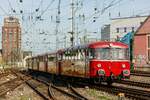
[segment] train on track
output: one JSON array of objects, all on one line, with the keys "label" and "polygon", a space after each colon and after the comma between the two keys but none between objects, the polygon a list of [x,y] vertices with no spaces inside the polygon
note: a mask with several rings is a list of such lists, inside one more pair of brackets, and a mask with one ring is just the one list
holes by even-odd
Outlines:
[{"label": "train on track", "polygon": [[85,79],[95,83],[106,82],[110,84],[115,80],[113,79],[118,79],[129,78],[130,76],[130,63],[129,50],[128,45],[125,44],[120,42],[113,42],[101,41],[99,42],[95,42],[83,45],[81,45],[64,49],[59,50],[52,53],[50,53],[34,56],[27,59],[26,62],[27,65],[29,70],[31,70],[49,73],[53,75],[64,77],[79,79]]}]

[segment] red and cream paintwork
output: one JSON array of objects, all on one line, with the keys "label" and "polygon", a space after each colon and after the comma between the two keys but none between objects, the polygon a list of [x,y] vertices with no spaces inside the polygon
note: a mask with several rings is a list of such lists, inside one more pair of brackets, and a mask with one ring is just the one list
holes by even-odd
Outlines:
[{"label": "red and cream paintwork", "polygon": [[[97,75],[100,76],[107,77],[111,77],[109,76],[116,78],[118,76],[127,77],[129,78],[130,76],[130,63],[129,59],[119,60],[101,60],[94,59],[90,60],[90,77],[97,77]],[[89,48],[110,48],[108,47],[115,48],[123,48],[128,49],[128,46],[125,44],[118,42],[96,42],[98,43],[91,44],[90,43]]]},{"label": "red and cream paintwork", "polygon": [[[101,55],[105,52],[105,49],[111,48],[112,50],[117,48],[118,49],[124,49],[128,50],[128,46],[125,44],[118,42],[94,42],[96,43],[92,43],[84,45],[73,47],[65,49],[59,50],[53,53],[48,53],[43,55],[39,55],[26,60],[28,61],[27,62],[29,69],[41,71],[53,74],[65,76],[82,78],[98,80],[104,80],[106,81],[108,79],[116,78],[119,76],[121,76],[123,78],[130,77],[130,62],[128,58],[120,59],[121,60],[115,59],[111,59],[108,57],[110,59],[99,59],[94,57],[95,54],[97,49],[99,50],[104,49],[104,51],[98,51]],[[124,52],[126,51],[122,52],[127,55],[128,52]],[[89,58],[91,54],[93,58]],[[119,53],[120,52],[115,53],[118,55]]]}]

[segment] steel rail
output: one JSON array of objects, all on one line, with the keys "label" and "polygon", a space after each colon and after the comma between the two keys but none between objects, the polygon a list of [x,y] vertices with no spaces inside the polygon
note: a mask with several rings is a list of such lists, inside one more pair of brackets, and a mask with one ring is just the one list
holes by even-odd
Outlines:
[{"label": "steel rail", "polygon": [[133,81],[129,80],[122,80],[118,81],[120,80],[115,80],[116,83],[125,84],[132,86],[136,86],[146,88],[150,88],[150,83],[138,82]]}]

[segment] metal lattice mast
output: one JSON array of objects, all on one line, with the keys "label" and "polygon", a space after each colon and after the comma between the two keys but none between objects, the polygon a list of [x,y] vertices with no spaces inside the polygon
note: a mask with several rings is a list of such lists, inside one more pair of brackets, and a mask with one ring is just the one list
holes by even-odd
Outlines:
[{"label": "metal lattice mast", "polygon": [[60,22],[60,8],[61,0],[59,0],[58,5],[58,9],[57,7],[58,11],[57,9],[56,23],[56,50],[58,50],[59,46],[58,47],[59,42],[58,44],[59,41],[58,36],[59,30],[58,30]]}]

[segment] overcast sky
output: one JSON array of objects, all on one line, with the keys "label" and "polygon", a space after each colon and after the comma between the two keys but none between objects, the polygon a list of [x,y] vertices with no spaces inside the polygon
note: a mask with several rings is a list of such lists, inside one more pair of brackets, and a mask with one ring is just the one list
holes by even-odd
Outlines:
[{"label": "overcast sky", "polygon": [[[20,19],[21,26],[22,28],[22,49],[25,50],[30,50],[34,52],[35,53],[42,53],[54,50],[56,49],[56,18],[58,7],[58,2],[59,0],[0,0],[1,1],[0,6],[0,26],[2,26],[4,17],[9,16],[14,16]],[[101,27],[105,24],[109,24],[110,22],[110,18],[114,18],[119,17],[119,13],[120,13],[120,17],[128,17],[138,15],[146,15],[150,14],[150,0],[73,0],[76,2],[75,5],[75,32],[78,32],[78,35],[76,35],[76,39],[77,37],[81,40],[84,35],[87,35],[88,38],[100,38],[100,31]],[[58,43],[59,43],[58,47],[61,48],[65,47],[65,46],[69,46],[69,42],[70,34],[67,32],[71,31],[71,0],[60,0],[61,1],[60,6],[60,23],[58,26]],[[78,44],[80,40],[75,40],[76,44]],[[113,5],[111,6],[109,8],[109,5]],[[41,18],[37,17],[41,16]],[[0,46],[1,48],[1,43]],[[66,41],[65,40],[66,37]]]}]

